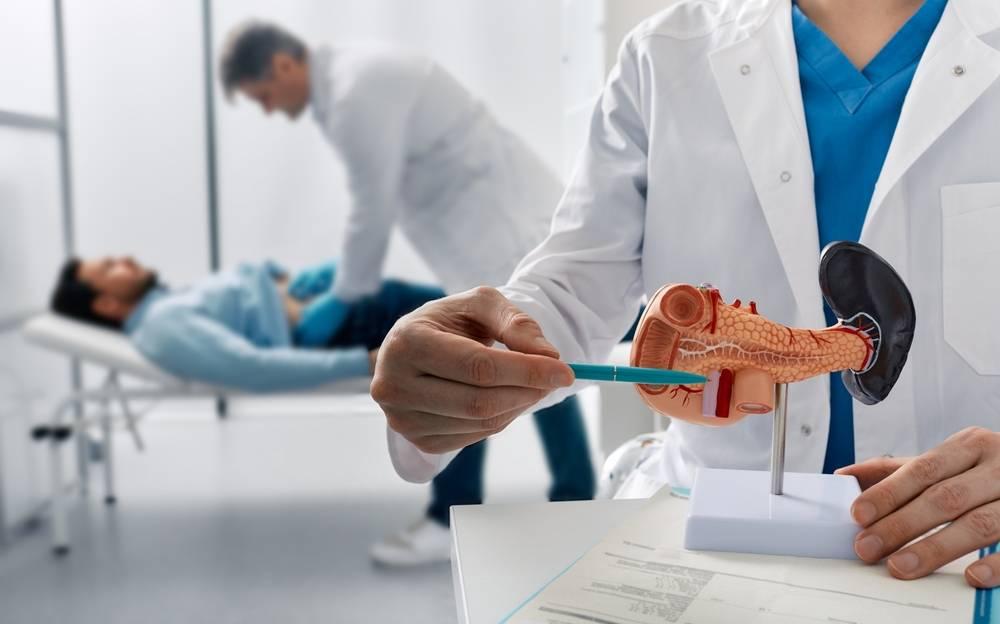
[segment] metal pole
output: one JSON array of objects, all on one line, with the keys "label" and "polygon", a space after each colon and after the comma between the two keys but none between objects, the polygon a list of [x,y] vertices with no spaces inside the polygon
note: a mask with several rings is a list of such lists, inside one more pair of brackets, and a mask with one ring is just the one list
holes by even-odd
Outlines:
[{"label": "metal pole", "polygon": [[776,389],[771,458],[771,495],[783,495],[783,483],[785,463],[785,451],[787,424],[787,407],[788,385],[784,383],[776,385]]},{"label": "metal pole", "polygon": [[64,555],[69,552],[69,533],[66,494],[63,487],[62,460],[62,454],[61,443],[69,437],[59,433],[62,416],[69,404],[64,401],[57,404],[50,420],[49,463],[51,495],[51,536],[53,553],[58,556]]},{"label": "metal pole", "polygon": [[116,504],[116,497],[114,481],[114,443],[112,425],[112,415],[109,402],[106,398],[101,404],[100,426],[103,440],[103,449],[105,497],[104,500],[105,504],[110,506]]},{"label": "metal pole", "polygon": [[202,0],[203,16],[203,43],[204,83],[206,138],[207,196],[210,267],[213,272],[220,267],[217,161],[215,115],[215,96],[212,28],[212,0]]},{"label": "metal pole", "polygon": [[64,555],[69,552],[69,541],[67,513],[65,496],[62,485],[62,457],[60,439],[54,438],[49,443],[50,476],[52,519],[52,532],[51,536],[53,553],[58,556]]},{"label": "metal pole", "polygon": [[[60,126],[60,168],[62,204],[64,250],[67,258],[75,254],[75,220],[73,198],[70,127],[68,96],[68,86],[66,60],[64,18],[62,0],[53,0],[54,35],[57,89],[57,104]],[[74,390],[80,390],[82,383],[82,373],[80,361],[76,358],[72,358],[70,366],[71,386]],[[89,461],[89,455],[78,459],[78,479],[86,479],[86,468],[79,463]],[[77,421],[82,421],[82,406],[76,405],[74,409],[74,416]],[[86,437],[86,431],[74,428],[74,435]],[[77,452],[81,452],[82,445],[77,443]]]},{"label": "metal pole", "polygon": [[[206,172],[210,269],[215,272],[220,266],[219,213],[216,139],[215,112],[215,87],[214,83],[212,1],[202,0],[203,49],[206,140]],[[225,418],[228,412],[226,399],[220,396],[216,398],[216,414],[221,419]]]},{"label": "metal pole", "polygon": [[64,244],[67,255],[72,255],[75,250],[72,174],[70,147],[70,127],[68,101],[68,90],[66,74],[66,60],[62,4],[62,0],[54,0],[54,26],[55,34],[58,111],[61,129],[60,135],[61,139],[60,163],[62,190],[63,222]]}]

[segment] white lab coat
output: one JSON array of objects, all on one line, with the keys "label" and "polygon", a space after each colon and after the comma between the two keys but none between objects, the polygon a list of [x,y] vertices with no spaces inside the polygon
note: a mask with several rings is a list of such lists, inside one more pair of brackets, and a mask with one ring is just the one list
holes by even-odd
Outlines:
[{"label": "white lab coat", "polygon": [[[587,146],[555,219],[551,236],[523,261],[504,292],[537,320],[566,360],[602,361],[632,321],[641,297],[670,282],[713,283],[729,298],[754,299],[765,316],[792,326],[819,327],[825,325],[817,276],[819,251],[810,156],[791,25],[789,0],[691,0],[674,6],[641,25],[628,37],[593,117]],[[919,65],[869,208],[860,240],[891,262],[911,287],[917,313],[915,337],[907,366],[889,398],[875,407],[854,403],[855,450],[858,461],[882,455],[906,456],[925,451],[967,425],[1000,429],[1000,211],[1000,7],[992,0],[951,0]],[[696,466],[767,469],[772,418],[760,415],[723,429],[674,422],[668,430],[661,460],[647,466],[641,478],[649,485],[690,486]],[[823,376],[790,387],[786,469],[815,473],[822,469],[828,435],[829,381]],[[422,479],[448,460],[397,451],[393,455],[402,476]]]},{"label": "white lab coat", "polygon": [[396,223],[450,294],[483,284],[505,284],[519,260],[545,237],[563,189],[560,181],[524,143],[503,128],[455,79],[429,59],[383,46],[321,47],[310,57],[311,101],[314,117],[324,135],[344,161],[352,198],[333,294],[348,301],[378,290],[391,232]]}]

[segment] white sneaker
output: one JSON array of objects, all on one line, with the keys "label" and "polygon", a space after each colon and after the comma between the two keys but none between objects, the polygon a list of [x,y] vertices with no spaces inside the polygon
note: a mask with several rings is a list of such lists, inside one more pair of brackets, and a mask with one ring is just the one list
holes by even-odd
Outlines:
[{"label": "white sneaker", "polygon": [[450,529],[428,518],[424,517],[409,527],[385,538],[373,545],[370,550],[371,559],[377,564],[388,567],[409,567],[450,561],[451,547]]}]

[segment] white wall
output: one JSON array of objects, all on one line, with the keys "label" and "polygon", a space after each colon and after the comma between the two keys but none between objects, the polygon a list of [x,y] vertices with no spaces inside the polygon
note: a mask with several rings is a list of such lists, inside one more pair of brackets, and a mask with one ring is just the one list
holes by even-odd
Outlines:
[{"label": "white wall", "polygon": [[679,0],[563,0],[563,43],[564,77],[562,96],[564,109],[563,123],[566,152],[564,171],[569,175],[584,144],[594,106],[608,74],[617,62],[618,51],[626,35],[642,21]]},{"label": "white wall", "polygon": [[[521,136],[558,171],[563,160],[560,47],[561,8],[558,2],[467,0],[365,0],[297,0],[279,3],[263,1],[217,0],[214,18],[216,46],[220,46],[230,28],[249,17],[276,21],[314,44],[366,40],[391,41],[433,57],[487,103],[499,120]],[[268,256],[296,265],[332,257],[339,250],[348,197],[340,164],[307,113],[295,124],[278,115],[267,119],[254,104],[242,99],[230,108],[219,94],[218,126],[222,223],[222,252],[225,263]],[[387,273],[411,279],[432,279],[425,266],[397,235],[387,261]]]},{"label": "white wall", "polygon": [[[41,449],[29,440],[30,427],[51,409],[57,393],[68,389],[69,369],[65,360],[42,353],[22,341],[18,329],[20,320],[46,306],[51,283],[64,255],[59,162],[59,140],[53,132],[0,127],[0,293],[0,442],[0,543],[7,529],[25,519],[41,503],[47,480]],[[11,0],[0,3],[0,110],[51,118],[56,112],[52,3],[27,0]]]},{"label": "white wall", "polygon": [[[160,269],[168,281],[180,284],[208,270],[207,218],[200,1],[166,2],[155,0],[65,0],[67,45],[78,250],[81,254],[130,253]],[[376,39],[395,43],[432,56],[481,97],[503,123],[526,140],[556,170],[564,170],[578,149],[578,127],[566,132],[564,24],[575,29],[562,2],[466,0],[288,0],[214,0],[215,54],[231,27],[249,17],[278,21],[314,44]],[[340,164],[307,113],[295,124],[278,115],[268,118],[244,99],[229,107],[216,83],[220,207],[221,253],[223,265],[271,257],[294,267],[328,258],[340,250],[342,226],[349,200]],[[566,0],[565,4],[599,5],[601,36],[620,37],[623,24],[633,24],[667,0],[631,0],[624,2]],[[429,281],[432,275],[398,235],[387,259],[388,274]],[[589,39],[584,71],[602,78],[606,70]],[[16,0],[26,6],[49,5]]]},{"label": "white wall", "polygon": [[201,5],[198,1],[166,2],[158,0],[68,0],[64,1],[77,249],[80,255],[131,254],[161,270],[167,280],[178,283],[203,275],[209,268],[208,246]]},{"label": "white wall", "polygon": [[40,504],[47,485],[43,449],[30,441],[31,424],[44,418],[56,399],[56,394],[69,388],[69,368],[65,359],[41,352],[21,339],[18,324],[26,315],[45,308],[54,276],[64,256],[57,136],[49,133],[0,128],[0,288],[4,294],[0,301],[0,455],[0,539],[6,528],[20,523]]},{"label": "white wall", "polygon": [[0,110],[54,116],[56,112],[55,54],[53,20],[53,2],[43,0],[4,0],[0,5],[0,86]]}]

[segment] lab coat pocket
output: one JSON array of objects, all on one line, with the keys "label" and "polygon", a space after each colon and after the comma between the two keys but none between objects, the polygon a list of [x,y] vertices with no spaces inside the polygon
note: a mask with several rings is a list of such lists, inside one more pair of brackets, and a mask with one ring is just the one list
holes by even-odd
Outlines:
[{"label": "lab coat pocket", "polygon": [[942,209],[942,249],[944,334],[947,342],[981,375],[1000,375],[1000,274],[1000,183],[985,183],[942,187],[941,191]]}]

